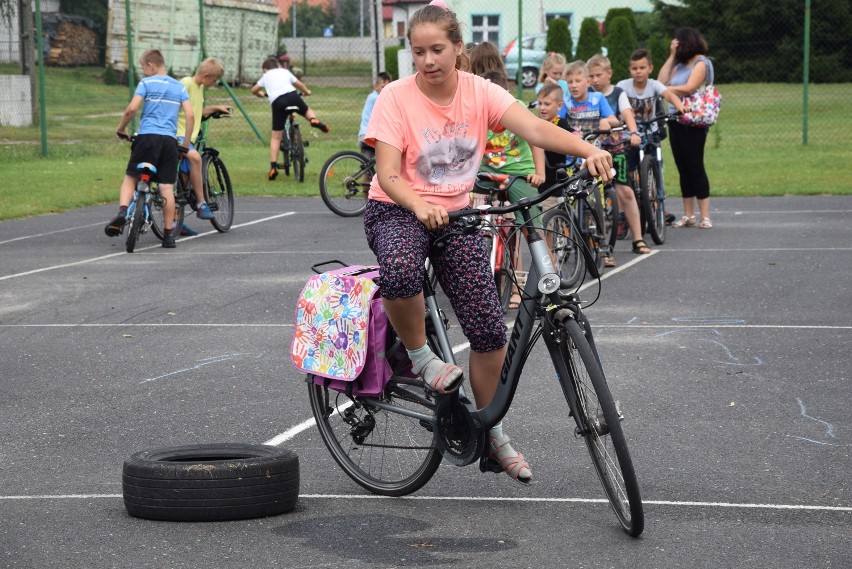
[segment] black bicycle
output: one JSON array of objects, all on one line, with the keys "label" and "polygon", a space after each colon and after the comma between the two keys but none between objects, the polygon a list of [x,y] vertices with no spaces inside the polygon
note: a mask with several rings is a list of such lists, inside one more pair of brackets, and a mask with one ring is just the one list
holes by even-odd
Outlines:
[{"label": "black bicycle", "polygon": [[[412,378],[405,351],[392,329],[388,335],[386,355],[395,373],[379,398],[354,396],[308,380],[311,407],[324,443],[346,474],[366,489],[377,494],[393,496],[409,495],[427,483],[443,460],[460,467],[478,462],[481,472],[501,470],[487,455],[488,430],[500,421],[509,408],[526,362],[536,341],[543,338],[568,405],[568,414],[573,421],[553,423],[559,437],[567,441],[583,439],[606,495],[623,529],[633,537],[643,533],[644,517],[638,484],[622,427],[623,415],[611,394],[598,357],[589,321],[583,313],[580,298],[557,275],[544,241],[535,228],[529,208],[556,194],[578,199],[598,184],[590,181],[584,169],[575,176],[558,180],[551,188],[535,198],[524,198],[512,205],[450,212],[450,218],[458,223],[460,232],[479,232],[482,215],[522,212],[530,262],[522,303],[515,322],[497,390],[490,404],[478,410],[461,388],[457,393],[440,396],[428,389],[420,378]],[[423,278],[428,342],[433,351],[449,363],[455,361],[446,331],[450,324],[438,304],[428,279]],[[593,276],[599,277],[590,253],[586,249],[587,265]]]},{"label": "black bicycle", "polygon": [[299,182],[304,182],[305,176],[305,166],[308,161],[305,152],[305,147],[309,145],[309,141],[304,141],[302,135],[299,125],[295,120],[295,116],[299,108],[295,106],[289,106],[285,108],[286,116],[283,134],[279,149],[280,161],[277,165],[279,169],[283,169],[285,175],[289,176],[292,166],[294,179]]},{"label": "black bicycle", "polygon": [[331,156],[323,165],[319,178],[319,184],[320,196],[328,208],[338,215],[345,217],[355,217],[363,214],[366,206],[370,184],[375,172],[375,159],[366,157],[361,153],[353,151],[342,151]]},{"label": "black bicycle", "polygon": [[[233,223],[234,215],[234,199],[233,190],[229,174],[218,150],[206,144],[206,128],[202,128],[196,141],[195,146],[202,158],[202,178],[204,198],[214,216],[210,221],[214,228],[221,233],[227,232]],[[179,171],[175,188],[175,227],[179,229],[183,226],[185,215],[185,206],[189,206],[193,212],[197,209],[197,202],[188,172]],[[211,118],[217,119],[231,115],[220,111],[216,111],[201,119],[203,123]]]},{"label": "black bicycle", "polygon": [[[662,172],[663,164],[660,129],[663,122],[675,119],[677,114],[662,113],[646,121],[637,121],[637,125],[642,142],[639,147],[639,173],[638,186],[634,182],[640,209],[640,227],[650,235],[655,244],[660,245],[665,242],[666,236],[665,203],[666,196]],[[660,128],[654,129],[656,123]]]}]

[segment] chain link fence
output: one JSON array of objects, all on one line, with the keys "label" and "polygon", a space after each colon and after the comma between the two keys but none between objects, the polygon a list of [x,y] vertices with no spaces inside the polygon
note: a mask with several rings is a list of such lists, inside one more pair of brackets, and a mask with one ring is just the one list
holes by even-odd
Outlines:
[{"label": "chain link fence", "polygon": [[[139,76],[138,55],[153,46],[164,52],[171,75],[189,76],[204,55],[218,57],[225,65],[227,85],[208,91],[208,104],[228,104],[239,109],[235,120],[217,121],[212,137],[218,145],[255,145],[261,165],[269,128],[268,103],[251,95],[247,88],[261,76],[261,62],[268,56],[285,54],[314,94],[307,102],[332,129],[311,159],[321,164],[325,154],[354,146],[362,107],[377,71],[388,70],[396,79],[411,63],[400,64],[408,16],[424,4],[402,0],[335,0],[324,7],[286,0],[200,0],[196,2],[108,0],[104,17],[58,12],[78,3],[42,1],[43,17],[42,41],[43,83],[39,85],[39,64],[27,61],[24,37],[33,24],[21,26],[19,6],[32,4],[32,0],[0,0],[0,143],[5,156],[25,158],[38,155],[44,147],[49,156],[61,148],[64,154],[99,153],[111,134]],[[690,25],[705,33],[716,68],[717,83],[723,95],[722,113],[710,139],[712,147],[730,150],[731,156],[776,161],[779,149],[793,152],[805,141],[816,142],[849,137],[852,120],[842,111],[852,79],[852,18],[841,0],[821,2],[810,14],[809,1],[757,3],[737,11],[740,1],[687,0],[679,7],[657,0],[640,1],[580,0],[569,5],[557,0],[522,1],[518,0],[448,0],[462,23],[465,40],[494,42],[503,54],[521,37],[524,45],[522,66],[535,70],[545,50],[547,23],[555,17],[568,20],[572,49],[590,39],[580,34],[596,33],[603,50],[620,43],[605,35],[607,17],[613,9],[626,8],[634,35],[629,45],[650,48],[658,69],[667,55],[668,42],[677,26]],[[802,81],[806,52],[811,63],[809,84]],[[626,69],[616,69],[614,79],[626,77]],[[532,101],[533,90],[524,90],[521,97]],[[44,115],[40,110],[39,92],[44,92]],[[848,158],[851,152],[847,143],[840,152]],[[806,45],[808,25],[813,39]],[[596,25],[583,26],[591,18]]]}]

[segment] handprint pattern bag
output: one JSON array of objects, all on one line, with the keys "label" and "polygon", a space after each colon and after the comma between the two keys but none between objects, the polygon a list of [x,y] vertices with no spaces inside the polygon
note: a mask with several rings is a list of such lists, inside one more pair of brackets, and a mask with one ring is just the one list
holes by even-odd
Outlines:
[{"label": "handprint pattern bag", "polygon": [[312,276],[304,287],[297,303],[291,352],[291,360],[296,367],[307,374],[310,381],[356,395],[376,396],[382,392],[392,373],[385,356],[388,323],[377,282],[378,267],[349,266]]}]

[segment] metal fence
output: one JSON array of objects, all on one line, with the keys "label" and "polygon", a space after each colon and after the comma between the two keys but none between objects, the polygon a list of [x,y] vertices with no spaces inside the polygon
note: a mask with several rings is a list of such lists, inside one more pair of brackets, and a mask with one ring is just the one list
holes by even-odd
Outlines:
[{"label": "metal fence", "polygon": [[[40,65],[22,63],[19,32],[0,25],[0,145],[23,145],[48,154],[51,146],[73,143],[79,152],[97,152],[104,134],[115,125],[139,72],[130,65],[146,47],[158,47],[164,52],[170,72],[179,77],[189,74],[205,54],[223,60],[229,89],[211,92],[215,102],[233,101],[243,107],[245,119],[217,125],[217,138],[259,144],[267,134],[268,110],[263,101],[250,97],[239,85],[251,85],[261,74],[260,64],[265,57],[286,52],[316,95],[317,105],[327,93],[335,93],[334,106],[322,109],[329,123],[347,125],[341,136],[350,137],[375,72],[386,69],[399,76],[398,51],[403,48],[407,19],[421,4],[399,1],[380,4],[375,0],[337,0],[316,25],[317,15],[305,0],[294,5],[287,1],[283,22],[273,0],[216,2],[209,0],[194,2],[110,0],[106,29],[94,29],[90,35],[44,31]],[[766,24],[751,33],[736,34],[746,22],[727,22],[718,10],[693,23],[690,14],[654,0],[581,0],[568,7],[559,0],[524,2],[517,0],[448,0],[462,23],[466,41],[492,40],[502,52],[515,38],[545,33],[551,18],[567,18],[575,47],[583,20],[590,18],[603,23],[610,8],[626,5],[633,8],[634,46],[650,46],[658,53],[678,25],[693,24],[704,32],[716,63],[717,79],[725,99],[714,142],[718,146],[728,143],[725,134],[743,125],[764,142],[755,145],[754,152],[775,152],[772,141],[786,147],[805,141],[809,130],[811,140],[850,131],[850,116],[842,111],[851,84],[829,85],[814,96],[802,78],[804,61],[815,61],[819,70],[842,69],[852,55],[847,36],[841,45],[823,32],[812,45],[806,43],[808,25],[823,31],[832,19],[850,20],[846,14],[810,14],[806,4],[780,3],[786,10],[769,10],[751,17]],[[784,73],[752,72],[760,83],[748,83],[743,70],[759,69],[760,62],[787,61]],[[96,63],[75,64],[71,54],[91,54],[90,42],[95,41]],[[81,17],[63,18],[52,15],[53,20],[74,25],[77,31],[88,25]],[[326,37],[304,37],[299,30],[320,29]],[[742,112],[725,112],[736,96]],[[334,32],[347,27],[354,36],[338,37]],[[693,7],[710,6],[709,0],[691,0]],[[830,84],[831,76],[821,71],[817,81]],[[342,25],[344,17],[355,18],[357,23]],[[16,5],[16,1],[0,0],[0,6]],[[527,62],[533,64],[536,54],[530,52]],[[40,70],[45,71],[43,80],[36,80]],[[838,79],[850,80],[838,70]],[[533,99],[531,90],[522,97]]]}]

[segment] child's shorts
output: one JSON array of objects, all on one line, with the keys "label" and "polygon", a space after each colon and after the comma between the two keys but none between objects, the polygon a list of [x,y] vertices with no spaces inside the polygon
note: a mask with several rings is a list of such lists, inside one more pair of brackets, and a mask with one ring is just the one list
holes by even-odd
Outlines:
[{"label": "child's shorts", "polygon": [[157,168],[156,180],[161,184],[174,184],[177,178],[178,158],[178,143],[175,137],[155,134],[137,135],[132,145],[131,154],[126,170],[127,175],[137,177],[139,173],[137,165],[142,162],[149,162]]},{"label": "child's shorts", "polygon": [[298,91],[291,91],[276,98],[272,103],[272,131],[283,131],[289,113],[286,110],[287,107],[298,107],[297,113],[303,116],[307,113],[308,107]]}]

